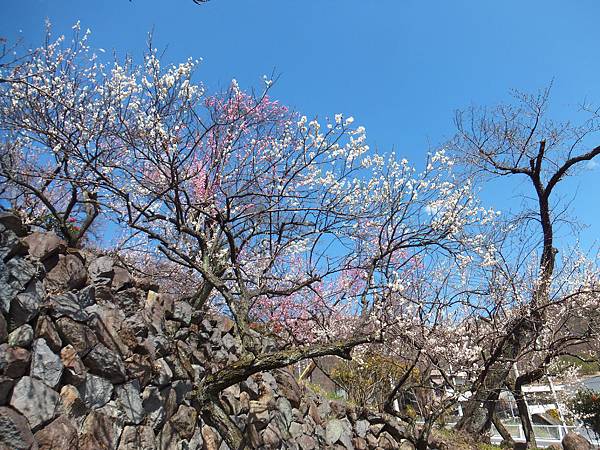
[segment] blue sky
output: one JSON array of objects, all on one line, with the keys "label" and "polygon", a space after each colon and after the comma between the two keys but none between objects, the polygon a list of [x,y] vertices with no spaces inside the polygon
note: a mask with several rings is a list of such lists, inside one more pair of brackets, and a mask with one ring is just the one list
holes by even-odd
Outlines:
[{"label": "blue sky", "polygon": [[[83,28],[92,29],[92,46],[140,56],[148,31],[154,30],[154,45],[167,49],[167,60],[180,61],[190,56],[203,59],[200,76],[210,91],[224,87],[235,77],[245,87],[258,86],[263,74],[278,73],[281,77],[272,95],[309,116],[342,113],[355,116],[356,122],[366,126],[371,147],[384,151],[393,148],[413,162],[422,162],[425,152],[452,135],[454,110],[474,104],[490,105],[507,99],[510,88],[534,92],[554,80],[553,107],[558,118],[566,118],[586,99],[600,106],[600,35],[597,31],[600,3],[596,0],[467,1],[381,0],[214,0],[198,7],[190,0],[111,0],[93,1],[71,0],[3,0],[0,9],[0,36],[12,39],[20,36],[33,45],[41,41],[44,20],[49,17],[56,33],[68,33],[73,23],[80,19]],[[577,193],[573,212],[590,227],[583,232],[584,244],[591,245],[600,235],[600,215],[596,193],[600,188],[600,169],[586,170],[564,186],[567,197]],[[485,199],[504,208],[515,202],[511,197],[513,183],[486,190]]]}]

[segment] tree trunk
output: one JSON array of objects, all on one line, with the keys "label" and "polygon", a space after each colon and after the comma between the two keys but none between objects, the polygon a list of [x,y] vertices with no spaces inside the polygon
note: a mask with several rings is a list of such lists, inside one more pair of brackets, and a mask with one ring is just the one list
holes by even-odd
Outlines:
[{"label": "tree trunk", "polygon": [[223,438],[229,447],[233,450],[242,450],[246,448],[246,445],[244,437],[238,428],[221,407],[218,398],[215,396],[210,396],[201,407],[201,412],[203,417],[207,423],[215,428]]},{"label": "tree trunk", "polygon": [[525,439],[527,444],[527,448],[533,448],[537,447],[535,436],[532,425],[529,412],[524,394],[522,390],[522,386],[517,385],[513,391],[512,389],[512,393],[515,398],[517,404],[518,412],[519,417],[524,431]]},{"label": "tree trunk", "polygon": [[492,422],[502,437],[504,442],[510,446],[510,447],[514,446],[514,440],[512,436],[506,428],[499,418],[495,412],[492,416]]}]

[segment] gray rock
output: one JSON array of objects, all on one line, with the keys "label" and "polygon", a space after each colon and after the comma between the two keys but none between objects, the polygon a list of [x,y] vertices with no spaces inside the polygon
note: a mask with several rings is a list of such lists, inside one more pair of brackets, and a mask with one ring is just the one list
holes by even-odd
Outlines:
[{"label": "gray rock", "polygon": [[136,425],[141,423],[145,415],[145,411],[143,407],[140,390],[139,382],[135,379],[134,381],[121,385],[116,388],[116,403],[125,414],[127,424],[128,422]]},{"label": "gray rock", "polygon": [[40,338],[35,341],[33,345],[32,358],[30,374],[31,376],[40,380],[52,388],[56,388],[59,382],[63,372],[63,365],[60,356],[57,355],[50,349],[45,340]]},{"label": "gray rock", "polygon": [[221,339],[221,344],[227,351],[231,351],[237,344],[237,342],[235,338],[230,334],[225,334]]},{"label": "gray rock", "polygon": [[89,285],[80,290],[77,294],[78,304],[83,308],[87,308],[95,304],[96,300],[96,287],[93,285]]},{"label": "gray rock", "polygon": [[133,283],[133,280],[129,272],[125,269],[116,265],[114,268],[114,273],[111,286],[114,291],[119,291],[131,287]]},{"label": "gray rock", "polygon": [[126,415],[124,411],[121,407],[120,403],[118,404],[116,400],[111,400],[103,406],[95,410],[99,413],[103,414],[118,420],[122,423],[126,423],[127,419]]},{"label": "gray rock", "polygon": [[2,344],[6,342],[8,337],[8,329],[6,321],[3,314],[0,311],[0,344]]},{"label": "gray rock", "polygon": [[8,377],[0,375],[0,406],[6,405],[9,401],[10,393],[14,385],[14,380]]},{"label": "gray rock", "polygon": [[34,437],[30,429],[26,418],[15,411],[7,407],[0,407],[0,448],[4,449],[23,450],[29,450],[34,448],[35,442]]},{"label": "gray rock", "polygon": [[28,324],[24,324],[14,330],[8,337],[8,344],[12,346],[17,346],[27,348],[30,346],[33,340],[34,332],[32,327]]},{"label": "gray rock", "polygon": [[300,423],[296,422],[292,422],[289,428],[289,432],[292,438],[295,439],[299,437],[303,433],[302,426]]},{"label": "gray rock", "polygon": [[359,437],[364,438],[366,437],[367,432],[369,429],[370,423],[366,420],[359,420],[355,423],[355,427],[356,433]]},{"label": "gray rock", "polygon": [[369,432],[374,435],[377,436],[379,436],[385,425],[381,423],[374,423],[369,426]]},{"label": "gray rock", "polygon": [[177,405],[176,404],[176,394],[174,390],[169,387],[167,387],[161,390],[154,386],[149,386],[143,391],[142,396],[143,406],[147,416],[146,423],[156,429],[158,428],[175,413]]},{"label": "gray rock", "polygon": [[164,408],[164,400],[162,397],[158,388],[154,386],[147,386],[142,394],[142,401],[144,410],[147,416],[147,424],[156,430],[164,421],[166,416],[166,412]]},{"label": "gray rock", "polygon": [[113,391],[113,384],[108,380],[88,373],[85,380],[78,388],[83,402],[89,408],[99,408],[106,404],[111,398]]},{"label": "gray rock", "polygon": [[25,287],[32,279],[39,272],[37,266],[31,262],[25,259],[21,258],[14,258],[7,262],[6,267],[12,278],[20,286]]},{"label": "gray rock", "polygon": [[285,420],[286,429],[287,427],[288,429],[293,420],[292,409],[291,403],[284,397],[279,397],[277,400],[277,407],[282,414],[282,415]]},{"label": "gray rock", "polygon": [[29,284],[24,292],[19,293],[15,298],[10,307],[10,315],[15,327],[28,322],[35,318],[39,314],[43,301],[45,295],[45,291],[41,282],[35,280]]},{"label": "gray rock", "polygon": [[66,416],[63,415],[54,420],[54,421],[42,429],[35,433],[35,438],[39,446],[40,450],[78,450],[78,434],[77,429],[73,422]]},{"label": "gray rock", "polygon": [[193,309],[191,305],[185,301],[180,300],[174,302],[173,312],[172,316],[174,320],[181,322],[188,326],[190,325],[192,317]]},{"label": "gray rock", "polygon": [[154,362],[154,372],[155,374],[154,379],[154,383],[158,386],[164,386],[170,382],[173,378],[173,372],[170,367],[164,359],[160,358]]},{"label": "gray rock", "polygon": [[33,232],[23,239],[29,245],[29,254],[35,258],[43,261],[49,258],[65,252],[67,248],[66,242],[58,237],[54,232]]},{"label": "gray rock", "polygon": [[155,450],[154,435],[152,428],[148,426],[125,426],[121,435],[118,450]]},{"label": "gray rock", "polygon": [[17,257],[10,259],[6,264],[0,259],[0,310],[6,315],[9,311],[13,300],[19,293],[24,291],[27,285],[37,273],[38,269],[32,263],[21,257]]},{"label": "gray rock", "polygon": [[149,341],[154,346],[156,357],[158,358],[166,356],[171,353],[171,349],[169,340],[163,335],[153,336]]},{"label": "gray rock", "polygon": [[86,312],[77,295],[71,292],[70,292],[51,298],[47,303],[48,309],[51,316],[56,319],[63,317],[67,317],[73,320],[81,322],[86,322],[90,320],[90,315]]},{"label": "gray rock", "polygon": [[188,450],[202,450],[204,445],[201,428],[202,427],[198,426],[195,431],[193,435],[190,439],[188,445]]},{"label": "gray rock", "polygon": [[176,394],[176,402],[178,405],[184,402],[187,396],[193,389],[193,385],[191,381],[187,380],[177,380],[172,384],[172,388],[173,388]]},{"label": "gray rock", "polygon": [[124,364],[120,356],[107,348],[103,344],[98,344],[84,357],[83,361],[85,365],[89,370],[92,373],[106,378],[114,383],[121,383],[126,381],[126,373]]},{"label": "gray rock", "polygon": [[110,283],[114,274],[114,261],[112,257],[108,256],[103,256],[93,260],[89,266],[88,271],[90,279],[93,283],[99,284],[106,283]]},{"label": "gray rock", "polygon": [[54,418],[59,401],[59,395],[44,383],[33,378],[26,376],[20,379],[13,389],[10,405],[26,417],[33,430]]},{"label": "gray rock", "polygon": [[96,336],[90,328],[68,317],[62,317],[56,321],[56,326],[59,334],[62,340],[63,344],[69,344],[73,346],[80,356],[85,356],[98,342]]},{"label": "gray rock", "polygon": [[326,440],[329,445],[333,445],[338,441],[341,436],[343,432],[343,427],[340,421],[336,419],[328,421],[326,428]]},{"label": "gray rock", "polygon": [[246,380],[240,383],[240,385],[241,389],[249,394],[252,399],[254,399],[258,398],[260,392],[258,384],[256,383],[254,379],[250,377]]},{"label": "gray rock", "polygon": [[342,424],[343,430],[339,440],[348,450],[353,450],[352,437],[352,426],[349,420],[346,417],[340,420]]},{"label": "gray rock", "polygon": [[0,259],[6,261],[15,256],[19,256],[26,255],[28,248],[27,244],[22,241],[15,233],[10,230],[6,230],[2,231],[2,225],[0,225]]}]

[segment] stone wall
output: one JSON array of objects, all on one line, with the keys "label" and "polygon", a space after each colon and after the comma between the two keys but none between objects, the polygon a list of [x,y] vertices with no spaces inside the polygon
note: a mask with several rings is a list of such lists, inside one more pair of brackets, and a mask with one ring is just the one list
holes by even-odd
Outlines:
[{"label": "stone wall", "polygon": [[[206,374],[237,360],[240,350],[233,323],[227,317],[196,311],[185,301],[158,294],[147,281],[135,279],[111,257],[68,248],[54,233],[29,232],[13,215],[0,214],[0,449],[207,449],[229,449],[215,429],[206,424],[193,405],[193,386]],[[245,435],[247,448],[332,449],[398,449],[403,429],[392,419],[357,410],[341,402],[327,400],[300,386],[288,370],[259,373],[221,393],[221,405]],[[273,343],[263,340],[264,352]]]}]

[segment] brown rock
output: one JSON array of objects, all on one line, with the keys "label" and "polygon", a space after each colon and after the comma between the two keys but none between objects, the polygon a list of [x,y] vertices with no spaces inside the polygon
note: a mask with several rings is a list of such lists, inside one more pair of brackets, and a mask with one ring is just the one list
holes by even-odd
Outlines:
[{"label": "brown rock", "polygon": [[5,353],[5,375],[12,378],[18,378],[24,375],[29,367],[31,359],[31,355],[29,351],[20,347],[7,347]]},{"label": "brown rock", "polygon": [[173,425],[168,421],[163,427],[161,431],[157,437],[157,450],[179,450],[180,446],[178,445],[181,439],[177,431]]},{"label": "brown rock", "polygon": [[274,423],[270,423],[263,432],[262,437],[263,443],[266,449],[278,449],[282,441],[280,432]]},{"label": "brown rock", "polygon": [[565,450],[592,450],[593,448],[589,441],[582,436],[578,434],[573,432],[569,432],[562,440],[562,445]]},{"label": "brown rock", "polygon": [[58,237],[54,232],[33,232],[23,239],[29,245],[29,254],[41,261],[45,260],[61,253],[65,253],[67,246],[66,242]]},{"label": "brown rock", "polygon": [[358,450],[367,450],[368,448],[367,442],[364,438],[358,437],[356,437],[352,439],[352,443],[355,449]]},{"label": "brown rock", "polygon": [[367,434],[367,444],[369,448],[374,448],[378,447],[378,438],[376,437],[372,434]]},{"label": "brown rock", "polygon": [[152,376],[153,365],[150,359],[149,355],[142,355],[135,353],[125,360],[125,366],[127,375],[129,379],[137,379],[140,383],[141,387],[145,387],[149,382]]},{"label": "brown rock", "polygon": [[170,423],[174,426],[178,433],[181,438],[186,439],[191,438],[194,432],[196,426],[197,414],[195,408],[184,405],[180,405],[175,415],[171,418]]},{"label": "brown rock", "polygon": [[88,327],[67,317],[62,317],[56,321],[58,332],[64,344],[71,344],[80,356],[85,356],[98,342],[98,341],[93,331]]},{"label": "brown rock", "polygon": [[87,280],[87,272],[82,260],[78,255],[71,254],[60,255],[58,262],[54,268],[50,270],[46,277],[46,287],[49,291],[58,292],[80,289],[84,286]]},{"label": "brown rock", "polygon": [[64,414],[75,420],[80,424],[85,416],[86,412],[86,407],[80,396],[80,394],[76,387],[72,385],[66,385],[62,387],[60,394],[61,400],[59,406],[60,414]]},{"label": "brown rock", "polygon": [[214,430],[210,426],[204,425],[201,431],[202,436],[204,445],[203,450],[219,450],[219,445],[220,445],[218,437]]},{"label": "brown rock", "polygon": [[55,326],[50,317],[46,316],[41,316],[37,322],[35,333],[35,338],[43,338],[46,342],[49,347],[55,352],[60,352],[62,345],[62,341]]},{"label": "brown rock", "polygon": [[398,444],[393,438],[390,434],[385,431],[380,434],[378,443],[381,448],[385,450],[394,450],[398,448]]},{"label": "brown rock", "polygon": [[119,445],[118,450],[155,450],[154,434],[152,428],[148,426],[126,426],[122,432]]},{"label": "brown rock", "polygon": [[284,369],[275,371],[274,376],[277,381],[281,395],[288,399],[293,408],[299,408],[302,395],[302,389],[299,385],[296,379],[289,370]]},{"label": "brown rock", "polygon": [[265,427],[269,420],[269,416],[268,403],[261,401],[250,401],[250,407],[249,414],[251,422],[257,425],[257,428],[261,429]]},{"label": "brown rock", "polygon": [[21,219],[16,215],[12,213],[8,212],[0,212],[0,225],[4,226],[5,228],[14,232],[17,236],[22,237],[26,235],[29,227],[24,225],[23,224]]},{"label": "brown rock", "polygon": [[334,400],[330,402],[331,414],[334,418],[340,418],[340,419],[346,416],[346,408],[345,404],[339,401]]},{"label": "brown rock", "polygon": [[123,338],[121,328],[126,318],[123,312],[116,308],[96,305],[91,309],[94,313],[94,317],[90,324],[102,344],[109,349],[125,357],[129,355],[131,352],[127,345],[123,342]]},{"label": "brown rock", "polygon": [[122,423],[117,419],[95,411],[92,411],[86,418],[83,424],[79,441],[79,449],[84,450],[115,449],[117,445],[122,429]]},{"label": "brown rock", "polygon": [[12,409],[7,407],[0,407],[0,448],[4,449],[23,450],[28,450],[35,447],[35,441],[26,418]]},{"label": "brown rock", "polygon": [[248,413],[250,409],[250,396],[246,391],[242,391],[239,395],[239,413],[242,414]]},{"label": "brown rock", "polygon": [[78,439],[77,428],[65,415],[59,417],[47,426],[35,433],[34,436],[39,446],[39,450],[78,450]]},{"label": "brown rock", "polygon": [[320,425],[323,424],[323,420],[320,415],[318,409],[318,408],[315,403],[311,400],[309,406],[308,410],[308,414],[312,419],[315,423]]},{"label": "brown rock", "polygon": [[67,378],[67,382],[74,385],[78,385],[84,381],[86,376],[86,369],[79,355],[73,346],[69,344],[61,350],[60,355],[63,364],[66,371]]},{"label": "brown rock", "polygon": [[302,435],[297,441],[298,444],[301,450],[314,450],[318,448],[318,444],[314,438],[310,436],[306,435]]},{"label": "brown rock", "polygon": [[151,290],[148,293],[144,308],[144,312],[145,320],[149,325],[150,330],[158,334],[163,333],[165,326],[165,310],[160,300],[160,297],[158,293]]}]

